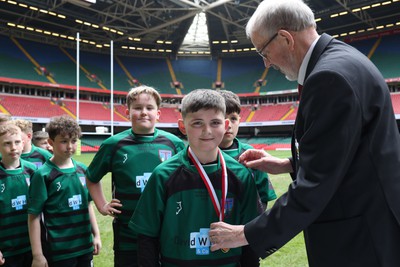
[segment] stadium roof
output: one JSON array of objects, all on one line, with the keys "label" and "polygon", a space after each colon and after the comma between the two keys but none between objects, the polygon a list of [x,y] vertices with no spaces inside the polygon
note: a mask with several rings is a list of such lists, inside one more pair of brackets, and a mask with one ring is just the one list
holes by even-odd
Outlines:
[{"label": "stadium roof", "polygon": [[[74,47],[76,43],[76,33],[80,33],[82,49],[89,49],[93,51],[108,51],[112,39],[115,53],[124,53],[134,55],[165,56],[190,55],[210,55],[214,56],[244,54],[252,52],[252,45],[245,35],[245,26],[250,16],[254,12],[260,1],[256,0],[0,0],[0,34],[70,47]],[[367,35],[400,31],[400,0],[384,1],[344,0],[309,0],[308,3],[315,12],[319,32],[326,32],[338,38],[361,38]],[[208,32],[208,45],[203,42],[197,41],[190,43],[184,41],[187,32],[194,21],[199,25],[206,25]],[[197,14],[206,19],[197,21]]]}]

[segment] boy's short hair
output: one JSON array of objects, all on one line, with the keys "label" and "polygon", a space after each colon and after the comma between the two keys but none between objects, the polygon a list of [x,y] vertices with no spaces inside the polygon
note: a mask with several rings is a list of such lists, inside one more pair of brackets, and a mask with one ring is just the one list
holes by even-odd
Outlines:
[{"label": "boy's short hair", "polygon": [[5,123],[7,124],[0,125],[0,137],[1,137],[6,134],[12,134],[10,135],[19,134],[21,133],[21,129],[16,125],[12,123]]},{"label": "boy's short hair", "polygon": [[49,137],[49,136],[48,132],[42,131],[37,131],[35,132],[34,132],[32,136],[32,140],[34,143],[44,139],[48,139]]},{"label": "boy's short hair", "polygon": [[221,94],[217,93],[217,92],[210,89],[196,89],[185,96],[182,100],[181,110],[182,116],[184,119],[188,113],[193,113],[198,111],[201,109],[213,109],[217,111],[221,111],[225,115],[226,112],[225,101]]},{"label": "boy's short hair", "polygon": [[230,91],[226,90],[218,90],[217,92],[221,94],[224,98],[225,100],[226,110],[226,114],[230,114],[235,113],[240,114],[241,110],[241,106],[239,97],[234,93]]},{"label": "boy's short hair", "polygon": [[157,90],[154,89],[154,88],[147,86],[143,85],[131,89],[128,93],[126,99],[126,101],[128,109],[129,109],[133,101],[135,101],[137,96],[141,94],[146,94],[152,96],[155,100],[158,108],[160,107],[161,101],[161,97]]},{"label": "boy's short hair", "polygon": [[0,124],[2,124],[11,120],[11,116],[9,114],[1,113],[0,114]]},{"label": "boy's short hair", "polygon": [[21,119],[18,119],[10,121],[20,128],[23,133],[28,134],[32,134],[33,130],[32,129],[32,122],[27,120]]},{"label": "boy's short hair", "polygon": [[49,135],[50,139],[54,140],[57,135],[73,137],[81,138],[81,129],[78,123],[71,117],[67,115],[63,115],[61,116],[52,117],[49,122],[46,126],[45,128]]}]

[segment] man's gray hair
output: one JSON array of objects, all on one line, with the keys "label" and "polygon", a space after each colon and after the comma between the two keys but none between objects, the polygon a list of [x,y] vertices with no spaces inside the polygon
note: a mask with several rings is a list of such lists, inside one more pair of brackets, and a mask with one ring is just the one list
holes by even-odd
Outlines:
[{"label": "man's gray hair", "polygon": [[292,31],[300,31],[312,27],[316,28],[316,24],[313,12],[310,7],[305,4],[302,0],[264,0],[259,5],[254,13],[246,25],[246,34],[248,38],[251,38],[252,34],[257,31],[260,36],[272,36],[281,29]]}]

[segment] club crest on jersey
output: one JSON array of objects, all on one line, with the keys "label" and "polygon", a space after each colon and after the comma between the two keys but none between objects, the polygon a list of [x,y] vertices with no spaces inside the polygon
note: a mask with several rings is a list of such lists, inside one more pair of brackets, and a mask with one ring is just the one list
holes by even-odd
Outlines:
[{"label": "club crest on jersey", "polygon": [[225,204],[225,216],[226,218],[229,217],[232,211],[234,204],[234,198],[227,198]]},{"label": "club crest on jersey", "polygon": [[86,187],[86,180],[85,176],[80,176],[79,178],[81,183],[83,187]]},{"label": "club crest on jersey", "polygon": [[195,249],[196,255],[209,255],[210,253],[210,245],[211,245],[208,233],[209,233],[209,228],[200,228],[199,232],[194,232],[190,233],[190,247],[191,249]]},{"label": "club crest on jersey", "polygon": [[14,208],[17,210],[22,210],[24,205],[28,204],[27,203],[26,199],[26,195],[20,195],[22,196],[18,196],[14,199],[11,199],[11,203],[13,209]]},{"label": "club crest on jersey", "polygon": [[161,161],[162,162],[163,162],[168,159],[172,157],[172,151],[168,150],[159,150],[159,157]]}]

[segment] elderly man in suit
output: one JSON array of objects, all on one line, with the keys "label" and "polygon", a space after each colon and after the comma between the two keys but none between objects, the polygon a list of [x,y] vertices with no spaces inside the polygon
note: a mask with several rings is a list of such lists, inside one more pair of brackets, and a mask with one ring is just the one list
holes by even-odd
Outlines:
[{"label": "elderly man in suit", "polygon": [[275,158],[260,150],[249,150],[239,158],[247,166],[275,174],[289,172],[293,180],[286,193],[280,197],[272,208],[244,226],[234,226],[221,222],[213,223],[209,232],[213,250],[241,246],[249,244],[260,257],[265,257],[273,253],[300,232],[304,231],[309,267],[389,267],[400,266],[400,139],[387,86],[378,69],[362,53],[326,34],[318,35],[312,10],[302,0],[268,0],[261,3],[249,21],[246,30],[249,37],[264,61],[266,67],[273,67],[283,73],[289,80],[296,81],[304,87],[299,93],[300,101],[292,139],[292,157],[288,159]]}]

